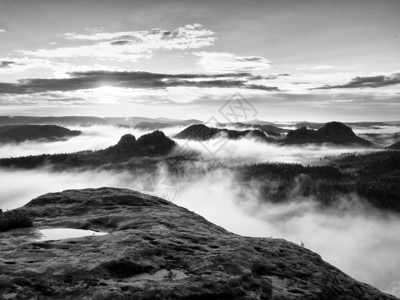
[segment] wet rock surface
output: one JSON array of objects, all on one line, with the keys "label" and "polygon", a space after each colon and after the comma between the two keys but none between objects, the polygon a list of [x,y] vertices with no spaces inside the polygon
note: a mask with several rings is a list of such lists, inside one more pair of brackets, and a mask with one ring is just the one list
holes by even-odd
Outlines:
[{"label": "wet rock surface", "polygon": [[[96,189],[72,190],[44,195],[35,199],[18,210],[34,220],[34,228],[18,229],[0,233],[0,299],[277,299],[397,299],[363,283],[358,282],[322,260],[320,256],[304,248],[281,239],[245,237],[233,234],[209,222],[200,216],[162,199],[123,189],[102,188]],[[41,242],[35,241],[39,228],[75,228],[109,232],[103,236],[93,236]]]}]

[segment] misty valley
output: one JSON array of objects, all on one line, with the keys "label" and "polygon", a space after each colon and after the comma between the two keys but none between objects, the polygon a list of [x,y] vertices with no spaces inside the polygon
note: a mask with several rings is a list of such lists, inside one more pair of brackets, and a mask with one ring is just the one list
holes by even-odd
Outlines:
[{"label": "misty valley", "polygon": [[[324,259],[356,279],[370,284],[395,295],[400,295],[400,258],[397,253],[400,246],[400,158],[399,146],[400,123],[298,123],[270,123],[257,120],[240,123],[222,123],[206,124],[197,120],[183,120],[136,118],[89,118],[84,117],[56,118],[0,117],[0,181],[2,185],[0,192],[0,207],[4,214],[27,203],[32,199],[41,195],[65,190],[108,187],[125,188],[162,198],[186,208],[233,233],[254,237],[283,238],[316,252]],[[7,230],[4,222],[0,223],[2,231]]]}]

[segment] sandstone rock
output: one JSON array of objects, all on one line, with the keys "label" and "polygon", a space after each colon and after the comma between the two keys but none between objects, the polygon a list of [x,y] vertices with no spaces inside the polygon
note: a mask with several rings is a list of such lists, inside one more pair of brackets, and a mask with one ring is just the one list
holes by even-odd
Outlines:
[{"label": "sandstone rock", "polygon": [[12,298],[21,299],[235,299],[272,299],[276,300],[305,299],[358,299],[397,299],[368,285],[358,282],[322,260],[320,256],[304,248],[281,239],[243,237],[229,232],[209,222],[202,217],[162,199],[123,189],[102,188],[96,189],[72,190],[44,195],[35,199],[17,211],[23,212],[35,220],[35,228],[56,227],[82,228],[109,232],[108,235],[40,242],[33,240],[32,230],[0,233],[0,299]]}]

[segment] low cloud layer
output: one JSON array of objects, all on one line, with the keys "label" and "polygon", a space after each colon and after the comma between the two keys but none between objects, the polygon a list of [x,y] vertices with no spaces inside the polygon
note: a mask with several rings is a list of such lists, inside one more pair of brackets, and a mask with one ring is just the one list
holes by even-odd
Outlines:
[{"label": "low cloud layer", "polygon": [[336,156],[345,153],[365,153],[377,151],[377,149],[360,148],[323,146],[312,145],[294,146],[279,146],[279,145],[246,138],[237,140],[227,140],[222,136],[217,138],[203,142],[180,140],[176,140],[178,144],[185,148],[194,150],[203,154],[204,158],[214,160],[222,161],[230,163],[235,163],[276,162],[310,164],[321,163],[324,157]]}]

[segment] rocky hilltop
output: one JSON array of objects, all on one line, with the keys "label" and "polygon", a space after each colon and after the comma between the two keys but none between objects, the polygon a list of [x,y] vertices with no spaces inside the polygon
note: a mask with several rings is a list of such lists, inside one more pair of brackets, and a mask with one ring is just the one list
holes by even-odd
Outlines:
[{"label": "rocky hilltop", "polygon": [[[34,226],[30,228],[16,229],[0,233],[0,299],[198,299],[272,299],[276,300],[305,299],[358,299],[397,299],[363,283],[358,282],[322,260],[320,256],[304,248],[281,239],[245,237],[233,234],[209,222],[200,216],[165,200],[125,189],[102,188],[98,189],[71,190],[43,195],[33,200],[23,207],[17,210],[33,220]],[[35,241],[40,228],[76,228],[107,232],[107,235],[48,241]]]},{"label": "rocky hilltop", "polygon": [[351,128],[339,122],[329,122],[317,130],[309,129],[306,127],[302,127],[293,131],[289,131],[286,138],[284,142],[286,144],[299,144],[316,143],[314,144],[330,143],[338,145],[359,146],[373,146],[372,143],[356,135]]}]

